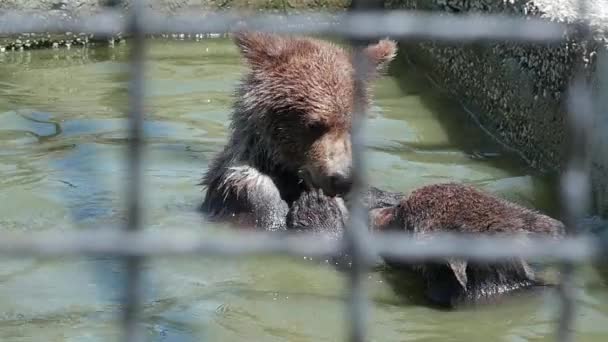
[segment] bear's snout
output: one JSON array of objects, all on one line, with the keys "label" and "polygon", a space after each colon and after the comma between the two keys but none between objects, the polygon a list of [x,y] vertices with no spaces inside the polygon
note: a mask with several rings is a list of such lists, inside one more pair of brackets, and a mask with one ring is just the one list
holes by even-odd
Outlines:
[{"label": "bear's snout", "polygon": [[350,172],[337,172],[329,176],[328,181],[328,188],[326,192],[331,196],[344,195],[348,193],[351,190],[353,183],[352,177]]},{"label": "bear's snout", "polygon": [[305,163],[302,168],[307,172],[310,187],[322,189],[325,194],[332,197],[347,195],[351,190],[353,185],[352,162],[352,155],[350,139],[350,135],[348,131],[337,130],[337,132],[329,132],[318,139],[310,146]]},{"label": "bear's snout", "polygon": [[334,171],[333,173],[329,173],[322,169],[310,169],[310,168],[305,171],[301,172],[300,175],[310,188],[322,189],[323,193],[331,197],[342,196],[342,197],[346,195],[351,191],[353,184],[352,172],[348,171]]}]

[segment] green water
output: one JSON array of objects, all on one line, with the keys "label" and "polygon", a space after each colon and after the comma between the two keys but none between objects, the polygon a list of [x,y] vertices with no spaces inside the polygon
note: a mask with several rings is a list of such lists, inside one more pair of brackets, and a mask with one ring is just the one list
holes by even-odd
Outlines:
[{"label": "green water", "polygon": [[[0,54],[0,229],[7,231],[33,231],[99,228],[124,224],[125,142],[124,113],[126,106],[128,79],[125,46],[84,50],[42,51]],[[330,267],[279,258],[225,259],[181,258],[157,258],[147,262],[143,319],[150,341],[335,341],[344,339],[346,326],[343,296],[345,278]],[[217,39],[200,42],[155,42],[149,52],[145,133],[145,228],[155,230],[194,230],[210,237],[222,229],[208,225],[195,210],[203,195],[196,185],[211,158],[225,144],[232,90],[243,71],[236,50],[229,41]],[[381,187],[405,191],[426,184],[445,181],[471,182],[522,204],[551,212],[555,207],[555,196],[548,180],[532,175],[525,166],[486,137],[466,116],[457,104],[431,86],[426,79],[410,67],[396,64],[408,76],[401,82],[389,76],[380,79],[375,89],[377,96],[368,125],[367,165],[372,183]],[[50,260],[0,259],[0,341],[111,341],[118,336],[118,314],[121,291],[121,265],[105,260],[85,258]],[[442,312],[419,306],[411,298],[396,296],[378,274],[370,274],[367,286],[371,299],[369,331],[374,341],[531,341],[552,340],[557,299],[552,292],[473,310]],[[608,331],[608,293],[591,271],[584,270],[578,291],[577,332],[580,341],[605,341]]]}]

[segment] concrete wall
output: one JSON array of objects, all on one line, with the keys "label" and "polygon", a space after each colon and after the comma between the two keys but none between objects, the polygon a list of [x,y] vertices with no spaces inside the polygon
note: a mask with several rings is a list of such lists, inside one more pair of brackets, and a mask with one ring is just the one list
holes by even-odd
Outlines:
[{"label": "concrete wall", "polygon": [[[581,44],[581,31],[574,29],[568,34],[566,42],[559,44],[484,43],[466,44],[444,44],[429,42],[402,44],[401,51],[415,63],[424,68],[439,85],[461,100],[483,127],[507,145],[516,149],[535,168],[542,171],[558,171],[563,164],[565,153],[565,91],[572,78],[575,65],[582,61],[589,80],[597,89],[596,55],[607,46],[608,18],[608,0],[591,0],[590,17],[593,24],[593,40],[588,44]],[[569,0],[389,0],[386,7],[435,11],[448,14],[474,12],[534,16],[569,23],[576,22],[576,2]],[[593,158],[592,172],[594,193],[599,213],[608,214],[608,163],[605,156],[608,150],[596,148]],[[606,130],[598,131],[597,147],[608,147],[608,143],[603,142]]]}]

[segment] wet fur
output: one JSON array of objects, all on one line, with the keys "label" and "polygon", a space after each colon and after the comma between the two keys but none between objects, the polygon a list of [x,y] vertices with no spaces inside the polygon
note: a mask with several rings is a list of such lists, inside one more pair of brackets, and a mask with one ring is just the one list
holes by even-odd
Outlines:
[{"label": "wet fur", "polygon": [[[480,235],[541,236],[558,238],[564,234],[564,225],[559,221],[537,212],[462,184],[449,183],[426,186],[414,191],[396,206],[372,210],[372,228],[379,231],[396,230],[405,231],[420,239],[431,237],[435,232]],[[452,307],[467,303],[488,301],[499,295],[543,284],[536,276],[534,269],[525,260],[512,260],[494,263],[474,263],[464,260],[450,259],[443,262],[408,264],[391,260],[386,260],[390,266],[410,268],[424,279],[426,296],[435,305]]]},{"label": "wet fur", "polygon": [[[362,195],[363,203],[370,209],[371,227],[373,231],[405,231],[420,239],[432,237],[433,233],[448,233],[481,235],[504,234],[514,236],[541,236],[559,238],[564,234],[564,227],[561,222],[542,214],[483,192],[466,185],[449,183],[425,186],[414,191],[407,196],[398,192],[388,192],[372,187]],[[416,263],[412,264],[386,258],[385,262],[392,270],[401,270],[418,277],[422,284],[424,296],[430,305],[448,308],[452,308],[464,305],[493,302],[502,295],[546,285],[537,276],[535,269],[524,260],[509,260],[504,262],[482,263],[453,259],[437,262]],[[304,201],[294,203],[298,208],[297,215],[306,217],[307,222],[313,222],[315,217],[334,226],[344,221],[341,217],[334,217],[332,213],[342,215],[338,210],[323,210],[330,206],[330,199],[318,194],[313,206]],[[392,286],[402,286],[394,278],[386,277]]]},{"label": "wet fur", "polygon": [[[234,35],[234,40],[250,69],[238,88],[231,120],[231,133],[229,141],[210,164],[202,182],[207,191],[201,208],[210,219],[224,221],[271,230],[283,230],[287,228],[287,216],[290,206],[304,192],[317,189],[333,190],[329,181],[333,174],[349,175],[351,162],[350,138],[354,66],[350,52],[328,42],[309,38],[299,38],[252,32],[239,32]],[[366,74],[370,80],[395,56],[396,46],[393,41],[383,40],[366,48],[364,52],[375,68]],[[367,90],[364,95],[366,103],[371,99]]]},{"label": "wet fur", "polygon": [[[325,238],[337,239],[341,238],[349,218],[349,209],[346,202],[341,197],[331,197],[324,194],[322,190],[304,191],[299,198],[293,202],[287,218],[287,224],[290,230],[305,233],[321,235]],[[398,205],[400,201],[403,197],[403,193],[397,192],[384,191],[374,187],[370,187],[360,195],[360,197],[365,208],[372,209]],[[331,263],[341,270],[345,270],[350,267],[352,260],[348,254],[344,253],[331,259]],[[384,263],[381,259],[377,259],[374,266],[380,267]],[[348,197],[354,196],[354,193],[350,193]]]},{"label": "wet fur", "polygon": [[[273,230],[282,230],[290,227],[297,231],[310,231],[339,236],[343,230],[348,213],[340,197],[328,196],[317,189],[327,187],[327,178],[333,172],[350,167],[350,114],[353,89],[352,66],[349,53],[329,43],[307,38],[295,38],[255,33],[237,33],[235,41],[251,70],[239,86],[231,120],[231,136],[224,149],[214,158],[202,182],[207,191],[201,208],[211,219],[232,221],[238,224]],[[364,204],[372,211],[373,227],[377,230],[397,229],[412,233],[417,237],[445,230],[458,233],[487,234],[493,233],[559,235],[564,228],[559,221],[462,185],[441,184],[420,188],[405,198],[399,193],[389,193],[373,187],[364,196]],[[436,303],[451,306],[460,301],[474,301],[506,291],[532,286],[537,281],[528,265],[518,260],[502,264],[480,265],[458,260],[412,265],[387,260],[393,267],[409,267],[424,279],[427,298]],[[369,70],[370,77],[392,60],[396,51],[394,42],[384,40],[367,48],[364,53],[373,62],[374,68]],[[363,99],[370,101],[366,92]]]}]

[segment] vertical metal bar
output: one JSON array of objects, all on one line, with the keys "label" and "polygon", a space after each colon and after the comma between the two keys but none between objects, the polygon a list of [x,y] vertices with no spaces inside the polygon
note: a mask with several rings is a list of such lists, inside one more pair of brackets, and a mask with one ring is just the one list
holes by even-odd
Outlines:
[{"label": "vertical metal bar", "polygon": [[[560,202],[564,222],[569,236],[576,234],[574,230],[581,218],[588,210],[590,198],[590,184],[588,167],[589,163],[589,140],[592,134],[593,116],[593,109],[590,91],[585,78],[584,62],[582,57],[575,67],[574,81],[571,86],[568,101],[568,116],[567,120],[569,137],[566,169],[561,178],[561,185]],[[560,342],[569,342],[574,341],[575,303],[574,273],[575,267],[573,263],[565,262],[562,266],[559,293],[561,306],[556,339]],[[589,37],[589,28],[587,20],[587,5],[586,0],[579,0],[578,12],[584,34],[582,43],[585,48]]]},{"label": "vertical metal bar", "polygon": [[[365,341],[367,316],[367,300],[363,284],[367,263],[364,242],[368,233],[368,213],[359,198],[355,198],[351,212],[349,226],[345,233],[345,240],[348,251],[352,259],[352,266],[349,273],[350,289],[349,307],[350,333],[349,341],[360,342]],[[359,46],[355,45],[354,59],[356,68],[355,77],[354,106],[351,138],[353,158],[353,191],[357,197],[365,190],[365,184],[363,154],[362,123],[364,119],[365,111],[362,98],[363,87],[361,70],[366,70],[361,64],[365,63]]]},{"label": "vertical metal bar", "polygon": [[[128,176],[126,189],[127,193],[128,217],[125,229],[133,232],[139,230],[141,225],[141,173],[143,114],[144,58],[144,37],[141,26],[141,19],[143,7],[143,0],[133,0],[131,8],[129,27],[132,38],[130,61],[130,73],[131,71],[129,94],[129,118],[128,122],[129,134],[129,139],[127,156],[128,160]],[[126,273],[125,295],[122,320],[124,332],[123,341],[128,342],[137,342],[143,340],[143,335],[138,324],[138,317],[140,309],[141,283],[141,258],[130,256],[125,259]]]},{"label": "vertical metal bar", "polygon": [[[571,236],[577,233],[574,230],[576,226],[589,207],[590,182],[588,172],[587,152],[588,144],[587,140],[591,133],[592,112],[591,105],[591,99],[585,85],[579,79],[571,91],[572,101],[570,105],[570,127],[572,131],[569,164],[561,179],[561,202],[562,212],[564,216],[563,220],[567,228],[567,234]],[[574,264],[570,262],[565,262],[562,267],[560,284],[558,288],[561,304],[561,308],[556,339],[561,342],[572,342],[574,333],[575,292],[573,275],[574,271]]]},{"label": "vertical metal bar", "polygon": [[[345,242],[352,259],[352,265],[349,275],[349,287],[350,285],[348,316],[350,322],[349,341],[354,342],[362,342],[366,340],[367,332],[367,320],[368,310],[367,295],[364,288],[364,281],[369,259],[365,243],[368,239],[368,227],[369,223],[368,212],[359,197],[367,188],[366,172],[363,154],[364,150],[363,126],[366,115],[366,105],[364,96],[366,72],[369,68],[369,62],[363,55],[362,51],[365,41],[351,39],[350,44],[354,47],[353,60],[355,69],[353,101],[353,112],[351,138],[353,163],[352,168],[354,201],[351,210],[349,229],[345,231]],[[375,4],[363,0],[352,0],[350,11],[364,10]],[[356,22],[350,21],[348,25],[356,25]]]}]

